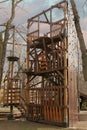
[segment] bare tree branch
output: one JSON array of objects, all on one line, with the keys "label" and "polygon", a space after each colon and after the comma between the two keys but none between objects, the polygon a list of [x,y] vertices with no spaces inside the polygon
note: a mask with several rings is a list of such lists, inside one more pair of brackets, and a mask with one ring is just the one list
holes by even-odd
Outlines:
[{"label": "bare tree branch", "polygon": [[[5,59],[6,51],[7,43],[9,39],[9,31],[12,27],[12,21],[14,20],[15,14],[15,10],[18,4],[22,1],[24,0],[11,0],[12,7],[11,8],[11,15],[9,19],[6,24],[4,23],[3,22],[2,26],[5,26],[4,38],[3,40],[2,33],[4,32],[0,32],[0,84],[1,86],[1,81],[2,77],[3,69]],[[5,2],[9,1],[7,0],[3,0],[2,3]]]},{"label": "bare tree branch", "polygon": [[19,0],[15,3],[15,7],[16,6],[21,2],[24,0]]},{"label": "bare tree branch", "polygon": [[10,0],[4,0],[0,2],[1,3],[3,3],[8,1]]},{"label": "bare tree branch", "polygon": [[2,23],[1,25],[0,23],[0,26],[6,26],[7,24],[6,23]]},{"label": "bare tree branch", "polygon": [[15,2],[15,0],[12,0],[12,7],[11,12],[11,16],[7,23],[8,23],[8,27],[10,23],[11,24],[15,16],[15,10],[18,4],[22,1],[24,0],[19,0]]}]

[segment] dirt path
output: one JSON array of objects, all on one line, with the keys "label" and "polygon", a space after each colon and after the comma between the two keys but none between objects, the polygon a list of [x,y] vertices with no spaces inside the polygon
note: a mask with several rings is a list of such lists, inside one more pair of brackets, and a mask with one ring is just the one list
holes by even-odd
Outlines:
[{"label": "dirt path", "polygon": [[70,130],[68,129],[59,128],[56,126],[52,126],[43,124],[35,123],[27,121],[12,121],[8,120],[10,121],[0,121],[0,130]]},{"label": "dirt path", "polygon": [[55,126],[43,125],[45,124],[34,123],[27,121],[0,121],[0,130],[59,130],[62,128],[58,129],[59,128]]},{"label": "dirt path", "polygon": [[63,128],[56,126],[43,124],[26,121],[22,121],[12,120],[0,120],[0,130],[87,130],[87,122],[79,122],[76,124],[77,125],[73,127],[75,128]]}]

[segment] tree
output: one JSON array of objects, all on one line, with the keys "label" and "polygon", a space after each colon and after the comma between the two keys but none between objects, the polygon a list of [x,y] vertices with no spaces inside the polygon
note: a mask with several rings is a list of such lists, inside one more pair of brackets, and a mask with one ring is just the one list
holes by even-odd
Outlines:
[{"label": "tree", "polygon": [[0,2],[1,3],[3,3],[8,1],[10,0],[4,0]]},{"label": "tree", "polygon": [[[3,72],[3,68],[5,59],[6,51],[7,43],[9,39],[9,32],[12,27],[13,27],[12,24],[13,21],[15,16],[15,10],[18,4],[24,0],[11,0],[11,15],[9,19],[7,19],[9,20],[5,22],[7,23],[2,23],[0,26],[3,26],[5,29],[2,31],[0,31],[0,87],[1,85],[2,78]],[[10,0],[2,0],[0,3],[4,3]]]},{"label": "tree", "polygon": [[82,55],[82,62],[83,72],[84,80],[87,81],[87,52],[85,43],[84,39],[81,28],[79,20],[79,16],[78,13],[75,2],[73,1],[75,0],[70,0],[72,6],[72,10],[74,15],[75,26],[77,34],[77,35],[79,42],[80,48]]}]

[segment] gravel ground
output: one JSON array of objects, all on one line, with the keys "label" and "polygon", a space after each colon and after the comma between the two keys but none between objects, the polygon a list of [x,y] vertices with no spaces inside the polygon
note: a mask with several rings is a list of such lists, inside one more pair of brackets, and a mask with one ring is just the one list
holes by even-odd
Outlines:
[{"label": "gravel ground", "polygon": [[4,121],[0,121],[0,130],[73,130],[71,129],[70,129],[66,128],[68,129],[64,128],[60,128],[56,126],[52,126],[43,124],[37,123],[26,121],[18,121],[4,120],[6,121],[2,120]]}]

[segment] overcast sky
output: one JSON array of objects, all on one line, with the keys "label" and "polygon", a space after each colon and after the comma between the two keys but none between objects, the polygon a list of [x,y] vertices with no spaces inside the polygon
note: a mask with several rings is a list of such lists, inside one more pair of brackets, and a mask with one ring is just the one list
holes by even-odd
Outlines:
[{"label": "overcast sky", "polygon": [[[15,23],[21,24],[25,23],[28,18],[40,12],[41,11],[42,11],[50,7],[50,6],[55,4],[63,0],[22,0],[24,1],[20,3],[22,4],[19,4],[16,10],[17,10],[16,12],[16,16],[14,24]],[[87,18],[86,15],[87,17],[87,2],[84,2],[87,0],[75,0],[79,13],[80,18],[83,19]],[[0,13],[1,11],[0,16],[0,22],[4,21],[8,19],[10,14],[9,12],[10,8],[9,9],[10,5],[10,2],[7,2],[3,4],[0,4]],[[12,0],[8,0],[10,1]],[[86,29],[85,27],[84,29]],[[0,0],[1,1],[3,0]]]},{"label": "overcast sky", "polygon": [[[16,9],[16,16],[14,22],[12,23],[17,25],[27,23],[27,19],[46,9],[50,7],[52,5],[56,4],[61,1],[63,0],[22,0],[24,1],[20,3]],[[87,30],[87,1],[85,0],[75,0],[79,14],[80,18],[81,26],[86,40]],[[8,17],[9,19],[10,13],[10,5],[11,1],[10,3],[11,0],[8,0],[10,1],[3,4],[0,4],[0,23],[7,21]],[[70,0],[68,0],[69,3]],[[3,0],[0,0],[1,1]]]}]

